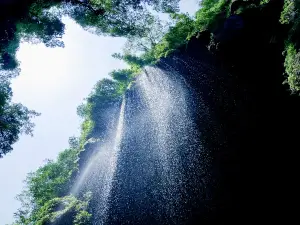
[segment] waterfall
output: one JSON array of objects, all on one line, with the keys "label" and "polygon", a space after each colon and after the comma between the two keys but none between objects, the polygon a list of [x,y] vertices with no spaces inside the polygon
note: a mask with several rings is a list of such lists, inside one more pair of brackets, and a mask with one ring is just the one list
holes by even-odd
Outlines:
[{"label": "waterfall", "polygon": [[92,192],[93,198],[98,203],[93,205],[93,213],[95,221],[98,221],[94,224],[104,224],[106,216],[107,210],[107,203],[110,193],[118,159],[123,132],[124,120],[125,104],[126,100],[123,98],[120,111],[119,118],[115,129],[112,125],[111,128],[112,130],[106,132],[111,134],[110,136],[99,144],[99,148],[96,154],[92,156],[81,174],[72,191],[73,194],[77,194],[83,190]]},{"label": "waterfall", "polygon": [[179,74],[171,73],[154,67],[146,68],[145,72],[138,77],[135,85],[126,95],[125,126],[116,173],[109,202],[109,218],[107,224],[183,224],[189,209],[206,199],[205,180],[204,176],[208,160],[205,152],[200,141],[200,135],[193,120],[191,110],[193,99],[185,81]]},{"label": "waterfall", "polygon": [[188,130],[193,130],[193,124],[189,117],[187,102],[187,94],[182,83],[178,82],[179,80],[172,80],[164,73],[160,69],[154,68],[148,68],[146,74],[140,77],[139,85],[148,109],[151,115],[150,116],[153,122],[151,127],[154,131],[154,136],[157,146],[154,150],[156,155],[159,167],[158,169],[158,173],[161,179],[161,189],[162,205],[173,220],[182,211],[181,206],[181,200],[184,196],[185,191],[183,187],[184,180],[183,173],[184,168],[183,167],[180,154],[181,146],[184,146],[189,138],[193,138],[194,134]]},{"label": "waterfall", "polygon": [[210,200],[208,184],[210,178],[209,171],[210,157],[202,143],[201,132],[196,123],[196,112],[202,111],[204,116],[208,114],[204,104],[200,104],[188,83],[180,73],[170,69],[166,70],[155,67],[147,67],[124,96],[119,112],[118,121],[114,122],[115,114],[108,113],[111,126],[106,132],[106,137],[94,146],[96,153],[91,156],[74,187],[72,192],[75,194],[91,191],[92,195],[90,210],[93,215],[93,225],[111,225],[132,224],[136,225],[173,224],[189,224],[194,213],[205,210],[206,202]]}]

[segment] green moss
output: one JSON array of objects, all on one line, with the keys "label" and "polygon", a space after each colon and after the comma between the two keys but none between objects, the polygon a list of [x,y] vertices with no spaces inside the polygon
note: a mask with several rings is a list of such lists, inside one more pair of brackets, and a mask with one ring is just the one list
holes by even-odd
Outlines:
[{"label": "green moss", "polygon": [[300,89],[300,54],[299,50],[300,44],[299,40],[300,30],[300,12],[299,14],[300,7],[300,3],[296,1],[292,0],[285,0],[284,6],[281,15],[280,19],[280,23],[290,27],[288,38],[286,41],[286,46],[284,54],[285,54],[285,62],[284,64],[285,68],[286,82],[289,86],[292,93],[299,93]]},{"label": "green moss", "polygon": [[292,92],[299,92],[300,90],[300,52],[297,52],[294,45],[290,43],[291,44],[288,44],[286,49],[286,53],[285,64],[284,62],[287,78],[286,83],[288,83]]},{"label": "green moss", "polygon": [[201,8],[196,13],[196,17],[195,24],[196,28],[198,31],[211,30],[215,30],[224,19],[225,18],[229,15],[229,6],[228,1],[224,0],[203,0],[201,3]]},{"label": "green moss", "polygon": [[281,15],[280,22],[283,24],[287,24],[291,22],[293,18],[293,14],[292,16],[294,9],[294,3],[295,2],[287,0],[289,1],[285,1],[284,7],[282,12]]},{"label": "green moss", "polygon": [[34,214],[33,219],[36,225],[61,224],[66,220],[69,225],[73,221],[72,225],[88,225],[90,222],[91,214],[87,210],[89,202],[91,198],[91,192],[85,194],[85,195],[82,201],[71,195],[60,198],[56,198],[52,199],[46,203]]}]

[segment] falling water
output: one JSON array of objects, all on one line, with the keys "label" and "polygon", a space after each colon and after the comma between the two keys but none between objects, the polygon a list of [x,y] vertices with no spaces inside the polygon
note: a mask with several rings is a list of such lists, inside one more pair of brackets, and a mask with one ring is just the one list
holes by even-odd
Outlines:
[{"label": "falling water", "polygon": [[190,92],[184,79],[177,74],[164,71],[158,68],[146,68],[146,72],[139,76],[132,90],[128,91],[126,98],[125,119],[126,128],[123,136],[116,174],[109,202],[109,217],[108,224],[182,224],[189,207],[198,204],[193,199],[204,200],[205,193],[205,177],[200,178],[204,173],[207,156],[201,145],[200,136],[193,121],[190,108],[192,100]]},{"label": "falling water", "polygon": [[152,126],[157,144],[157,148],[155,149],[160,168],[158,168],[161,179],[161,196],[163,197],[162,204],[164,204],[168,214],[174,219],[176,218],[176,214],[181,211],[180,206],[181,206],[180,201],[182,198],[185,190],[182,187],[184,180],[182,172],[182,167],[179,153],[181,145],[183,146],[188,139],[191,138],[188,129],[193,129],[193,124],[189,118],[186,92],[180,83],[173,81],[164,74],[161,70],[154,68],[148,68],[146,74],[142,76],[139,81],[139,84],[153,121],[153,125]]},{"label": "falling water", "polygon": [[[188,220],[193,218],[193,214],[204,210],[206,202],[210,199],[208,184],[210,180],[210,173],[208,169],[210,158],[202,142],[202,133],[196,118],[204,118],[208,113],[206,108],[201,99],[197,99],[192,89],[182,74],[170,68],[166,70],[155,67],[148,67],[141,75],[137,77],[136,81],[124,96],[117,122],[114,121],[116,113],[107,113],[110,125],[103,140],[93,145],[96,153],[91,155],[90,159],[80,175],[72,192],[79,195],[88,191],[92,191],[92,198],[90,210],[93,215],[93,225],[111,225],[132,224],[136,225],[173,224],[189,224]],[[203,116],[198,117],[195,112],[199,112]]]},{"label": "falling water", "polygon": [[122,138],[124,122],[125,102],[125,97],[122,102],[118,121],[117,126],[114,130],[113,125],[110,131],[106,132],[112,134],[108,138],[101,142],[97,153],[93,156],[91,158],[87,165],[84,169],[77,182],[73,189],[72,193],[77,194],[84,189],[84,192],[91,191],[93,196],[97,203],[93,205],[94,224],[104,224],[106,216],[107,210],[107,202],[112,186],[113,179],[115,172],[119,153],[120,149],[120,145]]}]

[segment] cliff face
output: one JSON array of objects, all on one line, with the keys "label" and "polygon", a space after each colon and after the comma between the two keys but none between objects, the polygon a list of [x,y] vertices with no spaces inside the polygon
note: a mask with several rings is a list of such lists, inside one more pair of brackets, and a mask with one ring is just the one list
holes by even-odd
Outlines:
[{"label": "cliff face", "polygon": [[[284,78],[284,58],[282,54],[284,47],[284,42],[288,30],[286,26],[279,25],[278,20],[279,12],[269,9],[258,15],[252,12],[241,15],[247,23],[244,28],[243,34],[228,42],[220,43],[219,48],[214,52],[216,64],[222,72],[214,74],[210,77],[204,77],[200,74],[187,75],[191,85],[204,100],[209,109],[215,125],[214,129],[206,125],[199,119],[199,127],[208,127],[204,135],[208,145],[212,151],[215,176],[218,183],[215,189],[215,207],[209,221],[221,223],[249,223],[263,219],[274,220],[286,217],[292,209],[288,206],[289,198],[293,198],[295,193],[293,189],[295,182],[297,137],[299,124],[298,116],[300,112],[298,96],[291,96],[286,86],[282,85]],[[172,56],[191,57],[201,62],[205,56],[203,46],[208,43],[203,40],[192,38],[187,47]],[[199,214],[199,220],[203,219],[203,215]],[[179,69],[183,67],[172,63]],[[171,57],[166,61],[172,61]],[[274,214],[278,215],[275,219]]]},{"label": "cliff face", "polygon": [[[210,200],[204,201],[196,195],[192,186],[194,181],[189,183],[190,190],[187,194],[192,201],[185,205],[183,216],[185,224],[212,223],[228,223],[237,224],[241,222],[251,222],[271,216],[264,210],[267,208],[283,215],[286,208],[278,206],[278,202],[284,205],[287,195],[285,194],[278,198],[278,193],[287,192],[287,186],[289,178],[286,174],[290,174],[291,160],[296,153],[294,149],[297,134],[293,128],[299,123],[297,117],[299,110],[296,105],[298,101],[282,88],[282,78],[281,49],[276,46],[259,51],[261,55],[245,55],[243,65],[240,69],[230,73],[207,51],[201,41],[195,39],[190,42],[188,48],[165,59],[157,65],[161,69],[170,72],[174,71],[184,77],[189,86],[194,99],[190,104],[193,105],[193,117],[201,136],[201,141],[212,159],[208,173],[212,178],[206,186],[209,190]],[[132,131],[126,134],[128,142],[124,142],[121,154],[124,159],[118,166],[119,185],[114,184],[112,201],[118,201],[116,208],[113,203],[109,210],[111,216],[109,224],[121,224],[126,221],[133,221],[137,224],[143,224],[146,220],[149,225],[167,220],[160,219],[162,215],[148,214],[144,212],[155,211],[163,202],[157,205],[156,197],[151,196],[153,189],[157,189],[155,176],[151,173],[140,182],[141,172],[145,176],[145,171],[157,166],[147,151],[149,147],[148,143],[153,135],[147,128],[151,126],[151,121],[145,120],[142,127],[135,127],[143,121],[146,114],[140,115],[141,121],[135,121],[127,116],[135,117],[143,109],[134,108],[132,104],[126,111],[126,120],[131,121],[127,126]],[[137,103],[142,101],[134,86],[127,94],[128,98]],[[202,173],[195,168],[195,172],[199,177],[195,176],[191,179],[198,179],[198,190],[202,188]],[[264,57],[268,57],[270,61],[261,61]],[[144,142],[139,140],[144,133]],[[139,191],[143,190],[143,195],[133,190]],[[139,159],[143,159],[145,163],[141,163]],[[203,110],[202,106],[207,108]]]}]

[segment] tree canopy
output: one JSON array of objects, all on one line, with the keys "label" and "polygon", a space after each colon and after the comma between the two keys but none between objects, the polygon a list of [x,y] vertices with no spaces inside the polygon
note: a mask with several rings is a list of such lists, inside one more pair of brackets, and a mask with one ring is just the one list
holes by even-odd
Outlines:
[{"label": "tree canopy", "polygon": [[300,43],[299,39],[300,29],[300,3],[297,1],[289,0],[285,0],[284,8],[283,9],[280,22],[290,27],[288,40],[286,42],[286,49],[285,53],[286,57],[285,63],[287,79],[286,81],[289,85],[292,92],[299,93],[300,89]]},{"label": "tree canopy", "polygon": [[18,65],[15,55],[21,40],[36,42],[41,42],[50,47],[63,47],[63,43],[61,40],[65,27],[61,20],[64,15],[71,17],[84,28],[92,31],[98,34],[107,34],[112,36],[145,35],[148,30],[144,28],[153,21],[153,16],[147,8],[151,7],[160,12],[174,12],[178,10],[178,0],[168,1],[164,0],[73,0],[28,0],[24,1],[18,0],[5,1],[0,3],[0,56],[1,68],[7,70],[15,69]]},{"label": "tree canopy", "polygon": [[39,115],[39,113],[29,109],[21,104],[16,104],[11,102],[12,91],[9,85],[8,81],[2,81],[0,88],[0,158],[4,156],[4,155],[12,150],[12,145],[19,140],[19,136],[21,133],[32,135],[34,125],[31,121],[32,118]]}]

